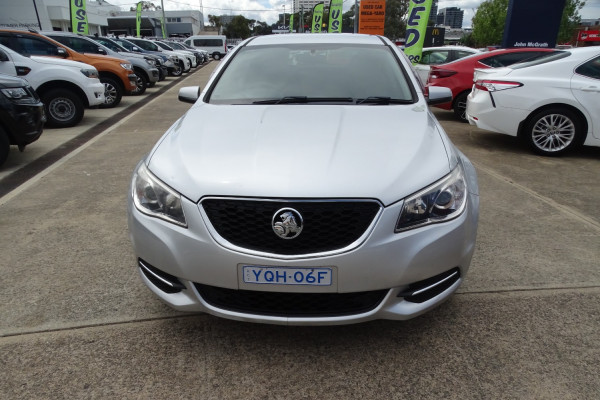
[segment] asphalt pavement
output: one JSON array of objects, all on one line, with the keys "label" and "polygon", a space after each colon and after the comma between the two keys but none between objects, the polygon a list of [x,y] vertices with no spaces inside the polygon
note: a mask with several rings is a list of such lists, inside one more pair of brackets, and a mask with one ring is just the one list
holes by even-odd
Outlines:
[{"label": "asphalt pavement", "polygon": [[[0,197],[0,399],[9,399],[405,399],[600,399],[600,148],[586,148],[562,158],[544,158],[532,154],[513,138],[483,131],[454,120],[451,112],[434,111],[453,141],[472,160],[479,174],[481,209],[477,249],[464,285],[448,302],[429,313],[406,322],[380,321],[341,327],[286,327],[235,322],[201,314],[183,314],[167,308],[144,286],[137,273],[126,224],[126,194],[133,169],[165,131],[191,106],[176,100],[179,87],[204,84],[218,62],[210,62],[141,105],[97,119],[109,125],[27,177]],[[55,145],[59,148],[98,124],[94,124]],[[14,163],[4,179],[19,170]],[[56,130],[46,130],[43,135],[64,134]],[[133,98],[132,105],[144,100]]]}]

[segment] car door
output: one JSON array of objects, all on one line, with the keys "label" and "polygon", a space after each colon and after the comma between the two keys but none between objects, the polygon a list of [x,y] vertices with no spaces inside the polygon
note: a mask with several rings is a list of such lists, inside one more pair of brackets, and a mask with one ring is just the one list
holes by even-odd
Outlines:
[{"label": "car door", "polygon": [[597,56],[576,68],[574,74],[571,79],[571,89],[575,97],[582,105],[590,116],[592,121],[592,133],[595,138],[600,138],[600,56]]},{"label": "car door", "polygon": [[451,50],[446,49],[442,50],[430,50],[424,49],[422,53],[421,61],[417,64],[414,67],[423,83],[426,83],[427,81],[431,65],[436,65],[445,63],[449,61],[450,59]]}]

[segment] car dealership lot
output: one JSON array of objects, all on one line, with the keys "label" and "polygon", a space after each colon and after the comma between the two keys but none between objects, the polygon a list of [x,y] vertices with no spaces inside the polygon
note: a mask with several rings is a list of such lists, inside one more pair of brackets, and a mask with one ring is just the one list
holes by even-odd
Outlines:
[{"label": "car dealership lot", "polygon": [[[600,394],[600,347],[600,148],[584,148],[562,158],[535,157],[511,137],[487,132],[454,120],[451,111],[434,111],[454,142],[474,163],[479,175],[481,210],[477,248],[466,281],[454,297],[435,311],[406,322],[381,321],[341,327],[284,327],[238,323],[209,316],[180,314],[164,306],[144,286],[137,273],[126,225],[125,195],[134,166],[164,132],[190,105],[176,101],[178,87],[205,83],[216,62],[197,71],[137,111],[132,112],[17,189],[0,198],[0,316],[0,398],[201,398],[205,399],[326,398],[533,398],[592,399]],[[46,130],[41,139],[63,131]]]}]

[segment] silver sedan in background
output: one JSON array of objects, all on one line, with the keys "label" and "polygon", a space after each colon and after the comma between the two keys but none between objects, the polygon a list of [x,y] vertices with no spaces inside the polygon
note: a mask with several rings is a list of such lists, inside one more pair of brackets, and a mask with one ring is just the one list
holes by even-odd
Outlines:
[{"label": "silver sedan in background", "polygon": [[406,56],[385,37],[338,34],[256,36],[240,44],[236,52],[221,63],[204,90],[194,87],[180,89],[180,99],[194,104],[186,114],[176,121],[135,169],[128,198],[128,225],[141,278],[160,299],[178,310],[202,312],[237,320],[278,324],[313,325],[346,324],[378,319],[404,320],[422,314],[446,300],[463,282],[474,252],[480,199],[475,171],[468,159],[454,147],[427,105],[451,100],[449,88],[431,87],[426,97]]}]

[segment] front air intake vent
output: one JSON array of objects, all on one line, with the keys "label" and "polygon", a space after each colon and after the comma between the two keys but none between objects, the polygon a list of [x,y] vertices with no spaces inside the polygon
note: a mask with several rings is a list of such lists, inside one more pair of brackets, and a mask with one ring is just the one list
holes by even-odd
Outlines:
[{"label": "front air intake vent", "polygon": [[140,269],[146,278],[155,286],[164,292],[169,294],[181,292],[185,287],[179,280],[179,279],[173,276],[154,267],[143,260],[138,258],[138,265]]},{"label": "front air intake vent", "polygon": [[460,272],[459,268],[453,268],[453,269],[428,279],[410,284],[407,289],[400,293],[397,297],[402,297],[407,301],[415,303],[422,303],[431,299],[440,294],[449,288],[460,279]]}]

